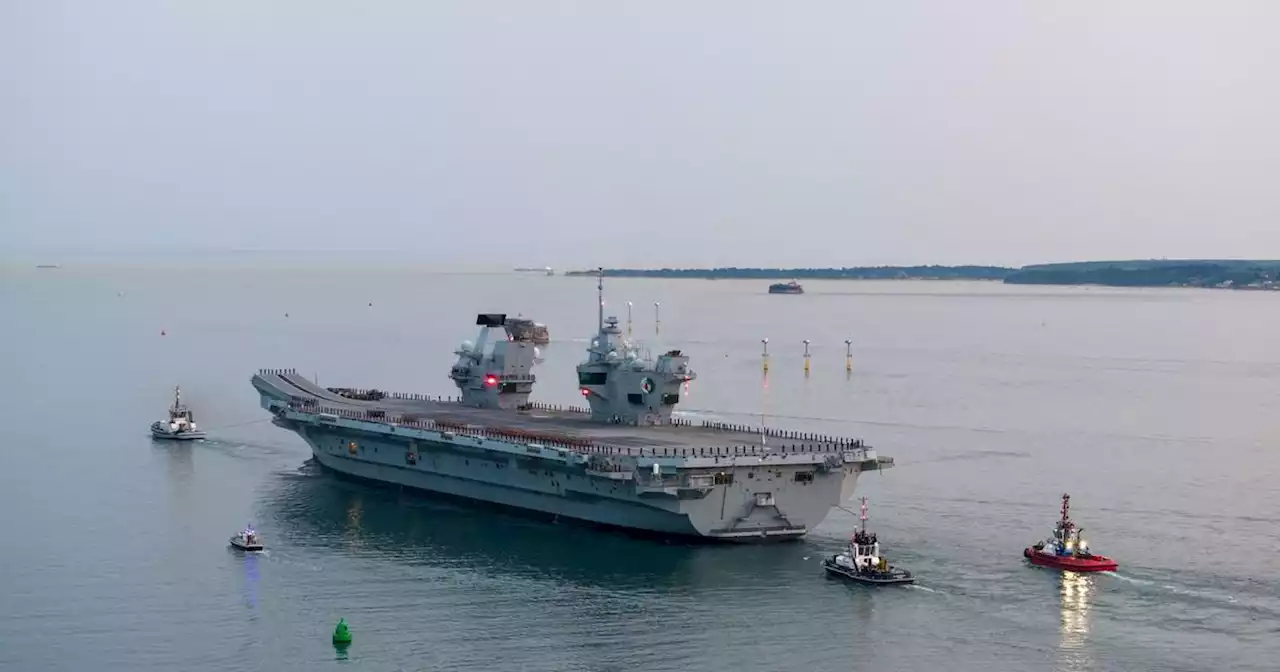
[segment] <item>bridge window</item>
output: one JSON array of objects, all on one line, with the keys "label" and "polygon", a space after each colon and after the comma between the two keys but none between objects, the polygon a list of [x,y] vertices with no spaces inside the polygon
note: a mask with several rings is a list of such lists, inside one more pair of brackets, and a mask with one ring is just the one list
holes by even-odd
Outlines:
[{"label": "bridge window", "polygon": [[644,399],[642,394],[638,393],[628,393],[627,398],[629,403],[633,405],[642,406],[644,405]]},{"label": "bridge window", "polygon": [[607,372],[579,372],[579,385],[605,385],[607,381]]},{"label": "bridge window", "polygon": [[717,485],[733,485],[734,477],[733,473],[719,472],[714,475],[714,483]]},{"label": "bridge window", "polygon": [[679,402],[679,394],[662,394],[662,404],[670,406],[675,405]]},{"label": "bridge window", "polygon": [[794,478],[795,482],[807,483],[814,481],[814,473],[807,471],[799,471],[795,473]]}]

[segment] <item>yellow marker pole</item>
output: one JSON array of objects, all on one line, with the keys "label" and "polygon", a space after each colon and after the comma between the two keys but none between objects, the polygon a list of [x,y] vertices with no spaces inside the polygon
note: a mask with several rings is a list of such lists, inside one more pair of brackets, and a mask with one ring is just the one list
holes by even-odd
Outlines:
[{"label": "yellow marker pole", "polygon": [[767,347],[768,345],[768,337],[761,340],[763,348],[762,357],[762,369],[763,373],[767,374],[769,369],[769,356]]},{"label": "yellow marker pole", "polygon": [[847,374],[851,374],[852,370],[851,340],[846,338],[845,342],[846,346],[846,364],[845,369]]},{"label": "yellow marker pole", "polygon": [[810,341],[807,339],[803,341],[804,347],[804,373],[807,378],[810,373],[810,354],[809,349]]}]

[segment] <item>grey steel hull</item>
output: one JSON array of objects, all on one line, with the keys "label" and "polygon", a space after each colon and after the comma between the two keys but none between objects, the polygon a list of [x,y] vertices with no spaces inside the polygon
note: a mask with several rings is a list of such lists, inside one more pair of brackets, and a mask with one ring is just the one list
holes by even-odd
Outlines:
[{"label": "grey steel hull", "polygon": [[[851,497],[859,470],[840,470],[805,484],[792,480],[799,465],[761,467],[759,458],[725,459],[720,466],[737,474],[732,483],[697,490],[652,486],[634,474],[592,475],[571,464],[496,450],[475,450],[452,443],[416,440],[407,435],[392,437],[322,425],[276,422],[295,431],[311,446],[315,460],[325,468],[349,477],[596,524],[664,535],[745,542],[801,538],[827,515],[831,507]],[[755,506],[756,493],[768,493],[775,505]],[[409,451],[418,456],[412,465],[405,460]]]},{"label": "grey steel hull", "polygon": [[496,484],[438,475],[415,473],[387,465],[365,463],[340,456],[315,452],[317,463],[341,476],[377,485],[408,488],[432,495],[440,495],[481,504],[493,505],[550,518],[566,518],[597,525],[677,536],[698,537],[697,530],[682,516],[638,506],[586,500],[576,501]]}]

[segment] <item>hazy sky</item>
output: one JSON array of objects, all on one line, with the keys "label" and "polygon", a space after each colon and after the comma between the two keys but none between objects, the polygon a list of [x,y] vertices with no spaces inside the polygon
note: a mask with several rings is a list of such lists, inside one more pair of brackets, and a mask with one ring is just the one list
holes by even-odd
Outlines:
[{"label": "hazy sky", "polygon": [[157,247],[326,250],[400,250],[433,262],[477,261],[560,265],[847,265],[871,263],[1028,263],[1089,258],[1174,257],[1280,257],[1280,1],[1143,0],[1047,2],[1037,0],[633,1],[253,0],[0,0],[0,255],[66,247],[110,250]]}]

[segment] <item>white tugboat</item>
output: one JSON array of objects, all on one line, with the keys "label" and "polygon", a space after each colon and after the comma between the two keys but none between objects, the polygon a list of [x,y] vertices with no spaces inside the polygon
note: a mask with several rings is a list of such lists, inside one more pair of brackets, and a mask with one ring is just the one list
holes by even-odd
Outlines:
[{"label": "white tugboat", "polygon": [[246,551],[262,551],[264,548],[261,538],[256,532],[250,523],[243,531],[230,538],[230,544],[239,549]]},{"label": "white tugboat", "polygon": [[910,584],[915,582],[911,572],[893,567],[880,553],[880,545],[875,534],[866,531],[867,510],[866,497],[861,497],[861,529],[855,532],[846,551],[829,557],[823,560],[822,565],[827,572],[862,583],[879,585],[886,584]]},{"label": "white tugboat", "polygon": [[151,432],[154,438],[161,439],[184,440],[205,439],[205,432],[198,429],[191,412],[181,401],[180,389],[175,386],[175,396],[173,405],[169,410],[169,422],[157,421],[151,425]]}]

